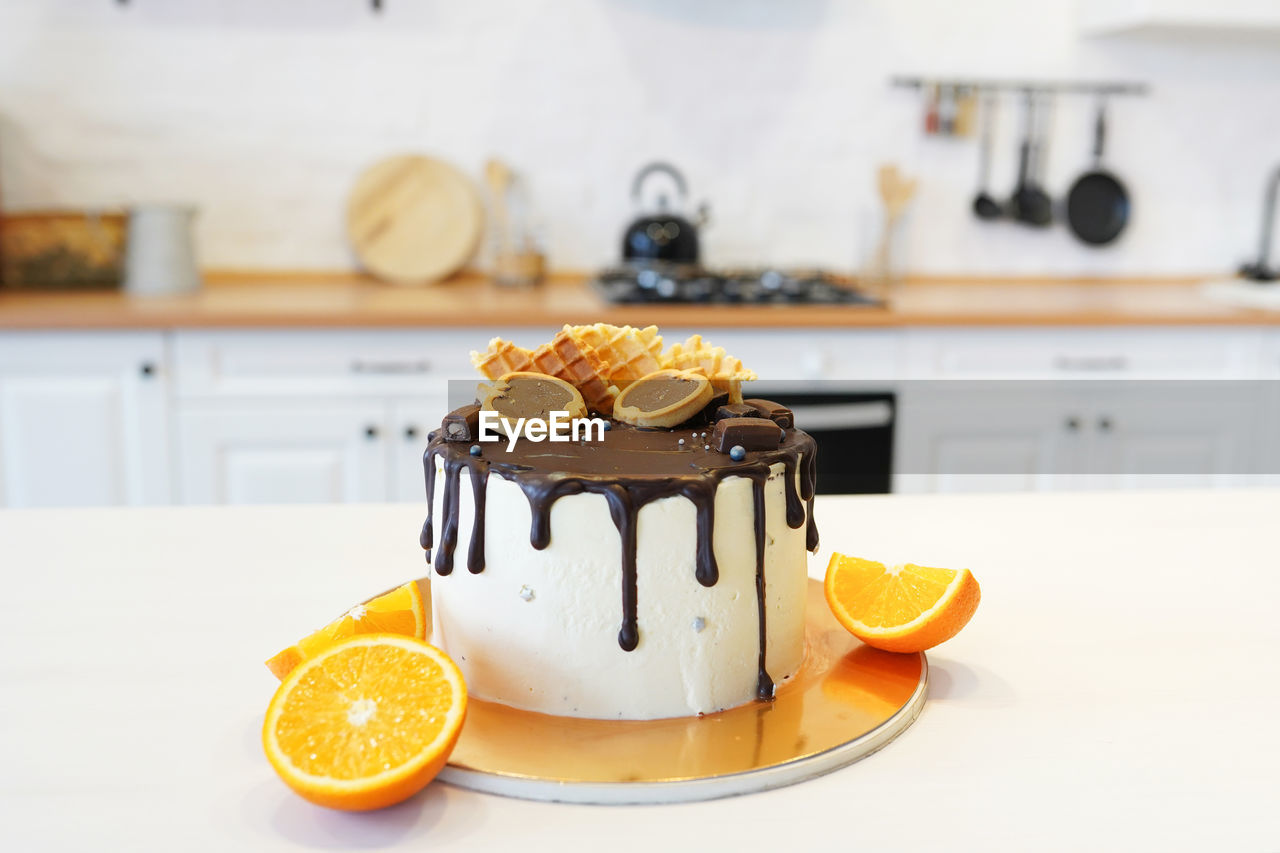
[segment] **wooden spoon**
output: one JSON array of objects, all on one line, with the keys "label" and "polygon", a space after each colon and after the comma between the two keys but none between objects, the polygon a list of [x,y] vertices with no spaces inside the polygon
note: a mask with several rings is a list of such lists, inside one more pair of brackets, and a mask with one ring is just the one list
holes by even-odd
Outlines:
[{"label": "wooden spoon", "polygon": [[886,297],[890,281],[890,257],[891,241],[898,223],[908,207],[916,192],[918,185],[918,181],[905,175],[893,164],[880,165],[877,174],[877,184],[880,197],[885,210],[885,221],[872,269],[873,277],[881,289],[881,298]]}]

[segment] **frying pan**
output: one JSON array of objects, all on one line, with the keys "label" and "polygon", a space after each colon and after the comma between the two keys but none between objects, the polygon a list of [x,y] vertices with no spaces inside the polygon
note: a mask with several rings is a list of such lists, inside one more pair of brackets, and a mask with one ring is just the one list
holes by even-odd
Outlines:
[{"label": "frying pan", "polygon": [[1116,240],[1126,227],[1130,216],[1130,199],[1124,184],[1114,175],[1102,167],[1102,160],[1106,129],[1105,103],[1100,101],[1095,123],[1094,162],[1093,169],[1080,176],[1071,187],[1067,199],[1067,218],[1070,229],[1079,240],[1090,245],[1104,245]]}]

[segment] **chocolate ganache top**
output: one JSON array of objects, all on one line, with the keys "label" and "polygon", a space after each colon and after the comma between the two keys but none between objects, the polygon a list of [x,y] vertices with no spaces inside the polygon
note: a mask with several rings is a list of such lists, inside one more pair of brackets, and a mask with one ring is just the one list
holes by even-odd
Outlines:
[{"label": "chocolate ganache top", "polygon": [[[765,670],[765,623],[764,586],[765,513],[764,484],[774,475],[772,467],[781,463],[787,522],[791,528],[806,527],[806,548],[816,550],[818,537],[812,514],[816,475],[816,443],[805,431],[785,428],[777,448],[747,451],[737,460],[711,443],[712,425],[643,429],[612,420],[602,439],[538,443],[523,437],[511,445],[507,439],[474,444],[474,434],[448,441],[444,430],[433,433],[424,456],[428,514],[420,539],[424,548],[438,575],[452,573],[458,532],[459,493],[462,470],[467,469],[476,514],[467,553],[467,569],[474,574],[484,570],[485,493],[489,474],[496,474],[521,486],[532,509],[531,547],[541,550],[550,544],[550,509],[559,497],[587,492],[604,495],[619,534],[622,553],[622,620],[618,642],[625,651],[635,650],[641,638],[637,621],[636,526],[639,510],[650,501],[683,495],[695,505],[697,532],[696,579],[705,586],[713,586],[720,577],[713,547],[715,493],[722,480],[738,476],[752,481],[760,642],[758,696],[771,698],[774,684]],[[434,544],[432,525],[437,458],[444,477],[440,542]]]}]

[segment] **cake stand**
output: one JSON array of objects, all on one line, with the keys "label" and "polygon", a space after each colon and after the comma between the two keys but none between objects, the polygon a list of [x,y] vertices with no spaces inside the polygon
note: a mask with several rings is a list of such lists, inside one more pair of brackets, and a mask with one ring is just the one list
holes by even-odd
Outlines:
[{"label": "cake stand", "polygon": [[[642,721],[585,719],[529,712],[471,697],[463,732],[439,780],[471,790],[535,800],[600,804],[661,803],[710,799],[775,788],[819,776],[863,758],[889,743],[915,720],[925,703],[928,673],[926,655],[886,653],[862,644],[834,620],[825,601],[821,583],[810,579],[806,612],[806,657],[798,673],[779,685],[773,702],[754,702],[710,715]],[[430,578],[418,581],[428,591]]]}]

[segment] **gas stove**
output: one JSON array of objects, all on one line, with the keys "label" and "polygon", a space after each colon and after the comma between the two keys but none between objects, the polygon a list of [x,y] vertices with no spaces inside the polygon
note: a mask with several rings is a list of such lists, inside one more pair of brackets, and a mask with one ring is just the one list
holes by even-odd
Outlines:
[{"label": "gas stove", "polygon": [[875,306],[883,303],[858,289],[850,279],[815,270],[783,270],[772,268],[732,270],[711,270],[697,266],[647,262],[642,264],[618,266],[601,271],[592,282],[593,287],[610,303],[624,303],[786,304],[834,304]]}]

